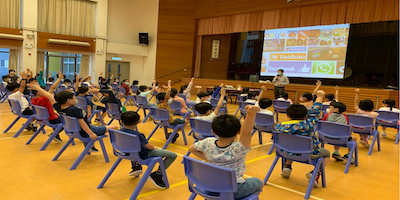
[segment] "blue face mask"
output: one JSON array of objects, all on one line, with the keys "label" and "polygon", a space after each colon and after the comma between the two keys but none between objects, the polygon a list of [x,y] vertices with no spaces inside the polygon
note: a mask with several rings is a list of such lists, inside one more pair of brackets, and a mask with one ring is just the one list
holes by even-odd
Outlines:
[{"label": "blue face mask", "polygon": [[208,98],[207,101],[211,101],[211,98]]}]

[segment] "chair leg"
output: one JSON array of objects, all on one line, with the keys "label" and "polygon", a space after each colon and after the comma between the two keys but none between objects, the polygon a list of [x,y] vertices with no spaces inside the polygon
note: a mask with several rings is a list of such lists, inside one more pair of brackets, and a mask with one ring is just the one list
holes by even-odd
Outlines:
[{"label": "chair leg", "polygon": [[157,162],[156,161],[152,161],[148,166],[148,167],[141,179],[136,187],[134,191],[129,199],[132,200],[136,200],[143,187],[145,183],[148,179],[154,167]]},{"label": "chair leg", "polygon": [[95,140],[91,140],[86,146],[77,159],[70,168],[69,170],[73,170],[77,168],[77,167],[86,155],[90,150],[94,144]]},{"label": "chair leg", "polygon": [[42,147],[41,146],[40,151],[45,150],[47,147],[51,142],[59,133],[62,127],[62,125],[59,125],[53,132]]},{"label": "chair leg", "polygon": [[16,133],[13,137],[14,138],[18,137],[27,126],[31,123],[34,118],[33,114],[32,116],[27,119],[27,120],[23,125]]},{"label": "chair leg", "polygon": [[326,187],[326,173],[325,169],[324,160],[322,160],[320,168],[321,175],[322,177],[321,176],[322,182],[322,187]]},{"label": "chair leg", "polygon": [[69,145],[70,144],[73,142],[74,138],[70,138],[66,143],[60,150],[57,154],[52,160],[53,161],[57,160],[59,157],[65,150]]},{"label": "chair leg", "polygon": [[18,116],[7,128],[3,131],[3,133],[7,133],[9,130],[10,129],[11,129],[16,122],[22,117]]},{"label": "chair leg", "polygon": [[355,147],[355,166],[358,166],[359,162],[358,161],[358,145],[356,142]]},{"label": "chair leg", "polygon": [[[368,153],[368,155],[371,155],[372,153],[373,148],[377,139],[379,140],[377,141],[381,141],[377,138],[379,138],[379,132],[373,134],[373,139],[370,146]],[[379,152],[380,150],[380,145],[379,143],[378,150]]]},{"label": "chair leg", "polygon": [[107,125],[110,125],[114,120],[114,118],[112,118],[108,123]]},{"label": "chair leg", "polygon": [[280,157],[276,156],[266,176],[264,179],[264,185],[266,185],[268,180],[274,169]]},{"label": "chair leg", "polygon": [[399,139],[400,131],[398,131],[395,142],[396,145],[398,145]]},{"label": "chair leg", "polygon": [[355,145],[352,145],[350,149],[349,158],[346,164],[345,170],[344,173],[347,174],[350,166],[351,165],[351,161],[353,157],[354,152],[356,147]]},{"label": "chair leg", "polygon": [[184,142],[185,145],[187,145],[187,141],[184,129],[184,126],[182,126],[181,129],[182,135]]},{"label": "chair leg", "polygon": [[195,199],[197,195],[196,193],[192,193],[188,200],[195,200]]},{"label": "chair leg", "polygon": [[105,162],[108,163],[109,162],[109,158],[105,147],[104,142],[102,138],[98,139],[98,140],[102,149],[103,155],[105,159]]},{"label": "chair leg", "polygon": [[309,199],[312,189],[313,189],[314,181],[316,178],[319,170],[317,169],[320,169],[320,165],[322,164],[323,158],[319,158],[321,159],[318,159],[317,163],[314,169],[310,180],[308,185],[306,193],[304,199]]},{"label": "chair leg", "polygon": [[238,108],[235,113],[234,116],[236,116],[240,109]]},{"label": "chair leg", "polygon": [[264,142],[261,141],[263,140],[262,137],[262,131],[258,130],[259,138],[259,143],[260,145]]},{"label": "chair leg", "polygon": [[147,139],[147,140],[151,140],[150,139],[158,128],[159,128],[160,125],[157,125],[150,134]]},{"label": "chair leg", "polygon": [[26,145],[30,144],[33,140],[41,131],[44,127],[46,125],[41,125],[39,128],[32,136],[25,144]]},{"label": "chair leg", "polygon": [[161,171],[164,181],[165,184],[167,189],[168,189],[170,185],[169,184],[168,178],[167,175],[165,166],[162,159],[160,159],[158,163],[159,163],[159,168],[160,166]]},{"label": "chair leg", "polygon": [[174,137],[175,136],[177,132],[177,128],[176,127],[168,138],[167,142],[166,142],[162,148],[163,150],[166,149],[171,142]]},{"label": "chair leg", "polygon": [[122,159],[123,158],[118,157],[118,158],[111,168],[107,173],[106,175],[97,187],[97,189],[99,189],[103,187],[106,182],[109,178],[116,168],[120,163]]},{"label": "chair leg", "polygon": [[147,116],[146,113],[145,109],[143,109],[145,116],[144,114],[145,118],[142,123],[145,123],[147,120],[150,114],[150,113],[151,112],[147,113]]},{"label": "chair leg", "polygon": [[191,130],[188,135],[189,137],[193,132],[193,130]]},{"label": "chair leg", "polygon": [[270,148],[267,154],[270,155],[271,155],[275,147],[274,143],[273,143]]}]

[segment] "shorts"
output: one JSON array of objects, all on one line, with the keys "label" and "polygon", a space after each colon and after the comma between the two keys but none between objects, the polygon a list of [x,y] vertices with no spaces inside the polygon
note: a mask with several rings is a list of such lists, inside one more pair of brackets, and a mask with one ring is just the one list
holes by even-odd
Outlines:
[{"label": "shorts", "polygon": [[49,120],[50,124],[57,124],[62,123],[61,119],[60,118],[56,118],[58,119]]},{"label": "shorts", "polygon": [[90,125],[89,128],[98,136],[104,135],[106,132],[107,131],[105,126],[96,126]]},{"label": "shorts", "polygon": [[28,107],[21,113],[24,115],[33,115],[34,114],[32,109]]},{"label": "shorts", "polygon": [[101,110],[103,113],[106,112],[106,108],[102,106],[94,105],[93,104],[93,109],[96,110]]},{"label": "shorts", "polygon": [[330,152],[327,150],[323,148],[320,148],[320,153],[317,155],[311,155],[310,158],[313,159],[317,159],[322,157],[325,158],[329,158],[330,156]]},{"label": "shorts", "polygon": [[184,124],[186,121],[182,119],[178,118],[176,118],[173,123],[169,123],[172,125]]}]

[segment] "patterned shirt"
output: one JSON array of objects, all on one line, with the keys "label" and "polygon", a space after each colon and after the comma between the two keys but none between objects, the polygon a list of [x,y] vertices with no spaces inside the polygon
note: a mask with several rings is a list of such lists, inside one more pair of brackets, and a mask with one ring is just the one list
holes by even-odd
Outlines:
[{"label": "patterned shirt", "polygon": [[235,170],[237,181],[237,183],[241,183],[245,182],[243,176],[246,170],[245,163],[246,154],[251,150],[251,148],[247,148],[239,142],[234,142],[226,147],[218,147],[216,143],[218,138],[207,138],[194,144],[194,148],[199,151],[204,152],[207,158],[207,161],[213,164]]},{"label": "patterned shirt", "polygon": [[[311,111],[306,120],[293,120],[276,124],[275,126],[275,130],[283,133],[299,135],[312,137],[313,141],[314,151],[311,153],[314,155],[319,155],[320,148],[319,145],[319,141],[316,135],[315,134],[315,130],[314,130],[319,120],[318,118],[318,114],[319,116],[322,105],[323,104],[319,102],[315,102],[312,107]],[[290,154],[290,152],[287,153]]]}]

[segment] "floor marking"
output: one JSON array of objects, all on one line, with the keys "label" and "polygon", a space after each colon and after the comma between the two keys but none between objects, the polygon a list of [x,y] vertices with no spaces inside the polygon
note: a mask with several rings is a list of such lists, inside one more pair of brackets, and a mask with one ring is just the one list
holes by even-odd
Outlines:
[{"label": "floor marking", "polygon": [[[185,150],[188,151],[188,148],[180,146],[181,145],[175,145],[177,144],[170,143],[169,146],[172,146],[180,148]],[[151,138],[150,140],[153,140],[157,142],[164,143],[164,145],[166,141],[163,141],[156,139]]]},{"label": "floor marking", "polygon": [[264,144],[258,145],[251,147],[253,149],[265,146],[272,144],[274,142],[269,142]]}]

